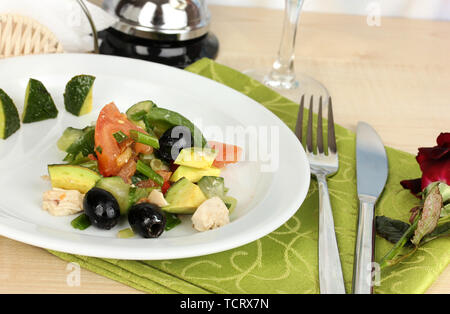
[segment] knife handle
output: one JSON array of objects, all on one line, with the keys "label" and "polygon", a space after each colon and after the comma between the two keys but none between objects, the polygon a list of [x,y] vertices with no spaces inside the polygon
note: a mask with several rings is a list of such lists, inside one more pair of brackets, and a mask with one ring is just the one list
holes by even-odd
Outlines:
[{"label": "knife handle", "polygon": [[326,177],[318,174],[317,177],[319,188],[319,237],[318,241],[319,247],[319,272],[320,294],[346,294],[338,248],[336,238],[332,210],[327,186]]},{"label": "knife handle", "polygon": [[360,196],[360,201],[357,236],[355,254],[355,260],[353,276],[353,294],[371,294],[373,290],[372,281],[372,274],[374,251],[374,209],[376,198],[368,196]]}]

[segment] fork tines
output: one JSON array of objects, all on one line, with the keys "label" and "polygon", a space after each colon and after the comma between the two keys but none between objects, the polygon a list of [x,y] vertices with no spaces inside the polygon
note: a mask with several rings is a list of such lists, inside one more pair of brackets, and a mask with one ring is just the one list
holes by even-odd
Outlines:
[{"label": "fork tines", "polygon": [[[335,135],[334,123],[332,107],[332,100],[330,96],[328,99],[328,123],[327,128],[328,132],[328,154],[337,152],[337,149]],[[313,95],[310,98],[309,112],[307,125],[306,144],[306,149],[308,153],[314,153],[313,138],[313,114],[314,102]],[[323,135],[322,108],[322,97],[319,97],[319,104],[317,126],[317,151],[320,155],[324,153]],[[296,124],[295,133],[302,144],[303,142],[303,119],[304,109],[305,95],[302,95]]]}]

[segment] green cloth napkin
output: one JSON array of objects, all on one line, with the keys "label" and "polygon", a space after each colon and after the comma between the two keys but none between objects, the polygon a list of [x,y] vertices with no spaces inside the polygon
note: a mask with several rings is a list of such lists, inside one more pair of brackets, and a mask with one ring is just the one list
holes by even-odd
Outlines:
[{"label": "green cloth napkin", "polygon": [[[52,251],[52,253],[67,261],[79,263],[82,267],[143,291],[151,293],[319,293],[318,268],[318,189],[316,181],[312,179],[310,190],[304,203],[294,216],[285,224],[267,236],[241,247],[216,254],[179,260],[139,261],[104,259],[73,255]],[[356,187],[355,158],[355,133],[336,125],[337,142],[340,162],[338,174],[329,179],[329,188],[347,293],[351,293],[352,275],[358,207]],[[430,242],[421,248],[412,256],[400,264],[384,270],[381,274],[380,285],[374,288],[376,293],[423,293],[446,267],[450,259],[450,239],[445,238]],[[249,96],[269,109],[293,130],[299,106],[278,94],[265,86],[241,73],[208,59],[202,59],[185,70],[210,78]],[[386,148],[389,161],[389,178],[383,194],[376,207],[376,215],[382,215],[407,221],[409,209],[418,204],[418,200],[400,186],[399,180],[420,177],[420,171],[413,155],[390,148]],[[376,242],[376,260],[380,259],[393,245],[378,236]]]}]

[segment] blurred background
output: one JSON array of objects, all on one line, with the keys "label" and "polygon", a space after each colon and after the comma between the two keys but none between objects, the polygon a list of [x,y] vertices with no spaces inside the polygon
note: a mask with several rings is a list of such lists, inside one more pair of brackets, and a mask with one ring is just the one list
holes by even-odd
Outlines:
[{"label": "blurred background", "polygon": [[[348,14],[365,15],[379,8],[382,16],[402,17],[428,19],[443,20],[450,20],[450,0],[306,0],[304,6],[304,10],[307,11]],[[231,6],[256,7],[263,7],[284,9],[284,0],[207,0],[208,4],[213,4]]]}]

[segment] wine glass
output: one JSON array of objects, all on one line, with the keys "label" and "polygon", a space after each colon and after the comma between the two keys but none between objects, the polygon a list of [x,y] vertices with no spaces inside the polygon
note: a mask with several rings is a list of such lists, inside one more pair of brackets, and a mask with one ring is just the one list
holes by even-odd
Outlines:
[{"label": "wine glass", "polygon": [[298,102],[302,95],[308,96],[323,97],[323,99],[328,99],[329,94],[326,88],[320,82],[305,74],[296,72],[294,68],[295,50],[296,37],[300,15],[304,0],[285,0],[284,21],[282,35],[277,58],[273,64],[271,71],[253,70],[244,71],[244,73],[272,88],[282,95],[294,101]]}]

